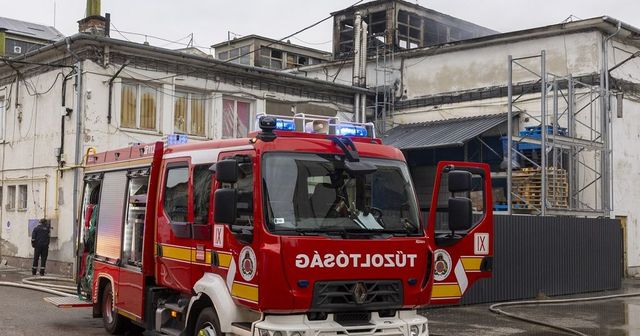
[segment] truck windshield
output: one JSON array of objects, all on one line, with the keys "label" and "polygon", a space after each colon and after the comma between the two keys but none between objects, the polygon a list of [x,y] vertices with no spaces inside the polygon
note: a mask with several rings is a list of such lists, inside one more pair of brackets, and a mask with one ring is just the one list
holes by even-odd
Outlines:
[{"label": "truck windshield", "polygon": [[368,158],[361,158],[362,163],[372,165],[368,171],[355,171],[348,168],[344,156],[329,154],[269,153],[264,155],[263,168],[263,194],[267,225],[272,232],[278,234],[311,235],[315,234],[368,236],[377,235],[392,235],[397,236],[418,235],[421,231],[413,189],[406,164],[400,161]]}]

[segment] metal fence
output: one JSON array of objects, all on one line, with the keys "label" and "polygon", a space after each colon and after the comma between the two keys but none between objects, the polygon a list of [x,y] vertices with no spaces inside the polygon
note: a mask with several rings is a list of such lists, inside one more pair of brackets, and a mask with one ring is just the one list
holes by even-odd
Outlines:
[{"label": "metal fence", "polygon": [[495,222],[493,277],[479,281],[463,296],[462,304],[470,304],[534,298],[540,293],[550,296],[582,293],[620,288],[623,273],[622,254],[623,245],[621,227],[618,220],[587,218],[525,216],[494,216]]}]

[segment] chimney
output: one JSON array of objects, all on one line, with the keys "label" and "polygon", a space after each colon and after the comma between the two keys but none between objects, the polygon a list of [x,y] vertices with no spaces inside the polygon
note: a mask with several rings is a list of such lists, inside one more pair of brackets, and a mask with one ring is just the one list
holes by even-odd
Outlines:
[{"label": "chimney", "polygon": [[79,32],[93,35],[104,36],[108,36],[108,21],[105,17],[101,16],[101,0],[87,0],[86,5],[86,17],[78,21],[79,27]]}]

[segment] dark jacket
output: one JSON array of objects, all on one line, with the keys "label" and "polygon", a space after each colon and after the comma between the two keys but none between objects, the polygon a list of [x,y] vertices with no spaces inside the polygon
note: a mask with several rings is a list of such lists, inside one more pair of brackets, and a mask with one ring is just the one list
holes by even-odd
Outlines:
[{"label": "dark jacket", "polygon": [[33,230],[31,239],[32,247],[48,248],[50,241],[50,230],[49,226],[43,223],[38,224]]}]

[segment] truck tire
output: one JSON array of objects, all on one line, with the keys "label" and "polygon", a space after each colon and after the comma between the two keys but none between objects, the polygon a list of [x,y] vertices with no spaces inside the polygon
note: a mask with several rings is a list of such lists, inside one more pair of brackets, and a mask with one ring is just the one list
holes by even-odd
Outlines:
[{"label": "truck tire", "polygon": [[210,307],[206,307],[199,313],[197,321],[194,330],[194,336],[222,336],[220,329],[220,324],[217,315],[214,310],[214,309]]},{"label": "truck tire", "polygon": [[126,330],[128,320],[125,317],[118,314],[115,308],[112,287],[109,283],[104,288],[102,292],[101,305],[102,311],[103,323],[105,330],[109,333],[114,335],[121,334]]}]

